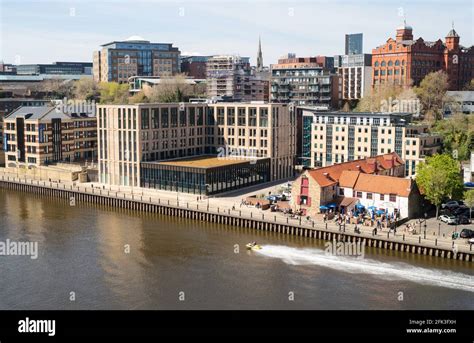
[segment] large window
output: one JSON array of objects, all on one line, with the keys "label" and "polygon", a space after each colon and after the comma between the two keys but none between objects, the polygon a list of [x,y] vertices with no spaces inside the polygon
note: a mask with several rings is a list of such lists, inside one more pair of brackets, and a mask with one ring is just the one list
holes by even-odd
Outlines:
[{"label": "large window", "polygon": [[246,109],[244,108],[238,108],[238,125],[241,126],[245,126],[246,124]]},{"label": "large window", "polygon": [[204,124],[203,113],[203,109],[202,107],[198,107],[197,110],[197,124],[198,126],[202,126]]},{"label": "large window", "polygon": [[268,127],[268,108],[260,108],[260,110],[259,117],[260,115],[259,121],[259,125],[262,127]]},{"label": "large window", "polygon": [[179,115],[179,126],[181,127],[186,126],[186,112],[185,108],[181,109],[180,108]]},{"label": "large window", "polygon": [[141,112],[141,129],[145,130],[148,129],[149,129],[149,109],[142,109]]},{"label": "large window", "polygon": [[227,108],[227,125],[233,126],[234,124],[235,126],[235,108]]},{"label": "large window", "polygon": [[156,108],[152,109],[152,116],[151,114],[152,122],[152,128],[154,129],[158,129],[159,127],[159,108]]},{"label": "large window", "polygon": [[169,112],[168,108],[164,108],[162,109],[161,118],[161,127],[164,128],[168,128],[169,126]]},{"label": "large window", "polygon": [[225,123],[225,109],[223,107],[219,107],[218,109],[217,107],[217,124],[220,125],[224,125]]},{"label": "large window", "polygon": [[255,108],[249,108],[249,123],[248,125],[253,127],[257,126],[257,109]]},{"label": "large window", "polygon": [[190,126],[194,126],[195,124],[195,107],[190,107],[188,110],[189,124]]},{"label": "large window", "polygon": [[178,125],[178,112],[176,107],[172,107],[171,110],[171,116],[170,114],[171,120],[171,127],[177,127]]}]

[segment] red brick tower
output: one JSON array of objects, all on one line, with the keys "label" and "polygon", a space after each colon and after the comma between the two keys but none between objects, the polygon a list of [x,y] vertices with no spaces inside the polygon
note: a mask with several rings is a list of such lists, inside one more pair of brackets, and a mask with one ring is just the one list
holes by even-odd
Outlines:
[{"label": "red brick tower", "polygon": [[448,87],[452,90],[456,90],[461,88],[459,77],[460,53],[460,44],[459,46],[460,37],[454,29],[454,26],[445,38],[445,42],[446,48],[444,52],[444,60],[445,70],[449,77],[450,87]]}]

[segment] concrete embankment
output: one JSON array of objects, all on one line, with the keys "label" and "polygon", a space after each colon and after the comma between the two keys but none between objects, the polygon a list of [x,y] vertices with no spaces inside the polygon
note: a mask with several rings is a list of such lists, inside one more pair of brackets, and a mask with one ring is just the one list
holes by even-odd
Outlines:
[{"label": "concrete embankment", "polygon": [[24,179],[0,175],[0,187],[66,200],[72,205],[86,203],[117,208],[154,213],[241,227],[331,241],[358,242],[368,247],[374,247],[423,255],[437,256],[441,258],[473,261],[473,247],[466,244],[458,244],[444,240],[428,240],[421,237],[414,237],[407,235],[380,234],[375,236],[365,232],[358,234],[350,232],[342,232],[323,224],[318,225],[313,222],[289,222],[288,218],[279,218],[271,213],[261,213],[257,215],[245,211],[216,208],[212,208],[202,204],[192,204],[178,200],[174,202],[146,196],[133,194],[126,194],[113,191],[88,187],[83,185],[77,186],[62,184],[52,184],[48,182]]}]

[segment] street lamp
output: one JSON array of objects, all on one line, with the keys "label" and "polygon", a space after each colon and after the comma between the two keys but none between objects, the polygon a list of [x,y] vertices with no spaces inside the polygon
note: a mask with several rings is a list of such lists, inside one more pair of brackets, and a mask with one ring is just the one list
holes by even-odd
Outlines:
[{"label": "street lamp", "polygon": [[207,205],[207,210],[209,210],[209,189],[210,185],[208,184],[205,185],[206,189]]},{"label": "street lamp", "polygon": [[426,225],[427,218],[427,214],[425,211],[424,215],[425,219],[424,224],[424,239],[426,239],[426,233],[427,223]]}]

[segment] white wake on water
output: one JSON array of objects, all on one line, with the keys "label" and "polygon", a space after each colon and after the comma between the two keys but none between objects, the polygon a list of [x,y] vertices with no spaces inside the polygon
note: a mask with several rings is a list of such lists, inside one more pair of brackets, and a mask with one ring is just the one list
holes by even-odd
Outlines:
[{"label": "white wake on water", "polygon": [[393,263],[381,262],[365,258],[363,259],[347,256],[337,256],[326,254],[324,250],[319,249],[297,248],[283,246],[265,245],[262,250],[258,250],[258,254],[269,257],[280,259],[286,263],[292,265],[316,265],[348,273],[373,275],[377,277],[389,280],[403,279],[422,284],[445,287],[467,291],[474,292],[474,277],[471,275],[444,270],[436,269],[430,269],[412,266],[406,263]]}]

